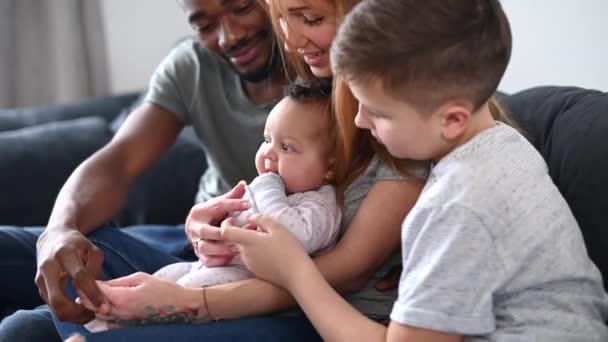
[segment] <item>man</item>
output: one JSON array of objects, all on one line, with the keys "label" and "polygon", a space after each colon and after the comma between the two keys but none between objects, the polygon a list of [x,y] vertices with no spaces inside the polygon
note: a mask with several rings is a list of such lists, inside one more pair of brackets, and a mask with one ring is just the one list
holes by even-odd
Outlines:
[{"label": "man", "polygon": [[[169,148],[184,125],[191,124],[204,145],[209,167],[202,178],[197,201],[202,201],[226,192],[240,179],[252,179],[256,174],[253,161],[258,144],[262,136],[265,119],[273,104],[280,98],[285,81],[270,24],[263,8],[254,0],[182,0],[181,4],[187,12],[189,22],[198,35],[198,42],[190,41],[180,44],[157,69],[144,103],[131,114],[111,142],[80,165],[70,177],[60,192],[45,230],[40,236],[29,230],[0,228],[0,246],[21,268],[19,272],[32,275],[22,279],[32,279],[37,240],[38,270],[36,281],[41,296],[59,319],[82,323],[91,319],[94,315],[63,292],[68,278],[96,304],[102,305],[106,301],[94,281],[100,274],[103,254],[86,236],[116,215],[125,201],[130,185]],[[51,318],[47,307],[36,310],[18,312],[0,324],[0,341],[32,340],[49,341],[53,337],[58,340]],[[174,227],[165,227],[166,233],[186,242],[184,232]],[[143,228],[132,228],[132,236],[141,236]],[[16,285],[20,287],[34,286],[28,282]],[[14,270],[4,270],[7,275]]]}]

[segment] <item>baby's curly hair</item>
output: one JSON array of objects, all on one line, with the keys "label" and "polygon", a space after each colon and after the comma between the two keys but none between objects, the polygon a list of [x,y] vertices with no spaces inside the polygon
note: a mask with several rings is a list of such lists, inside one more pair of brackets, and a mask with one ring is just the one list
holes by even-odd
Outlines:
[{"label": "baby's curly hair", "polygon": [[[318,105],[321,110],[320,114],[325,116],[322,118],[325,120],[324,131],[319,132],[320,139],[324,140],[327,146],[327,151],[333,160],[337,152],[336,147],[338,143],[336,137],[338,136],[337,131],[336,119],[333,112],[332,95],[332,80],[327,79],[305,80],[298,79],[284,87],[284,96],[290,98],[299,103]],[[304,115],[310,115],[313,113],[301,113]]]},{"label": "baby's curly hair", "polygon": [[332,86],[331,80],[321,79],[315,80],[297,80],[287,85],[284,90],[284,96],[290,97],[299,102],[317,102],[320,104],[331,104]]}]

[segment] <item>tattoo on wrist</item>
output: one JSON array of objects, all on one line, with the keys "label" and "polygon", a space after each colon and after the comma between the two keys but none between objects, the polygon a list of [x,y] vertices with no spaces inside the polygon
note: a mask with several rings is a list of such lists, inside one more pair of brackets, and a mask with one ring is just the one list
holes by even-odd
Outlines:
[{"label": "tattoo on wrist", "polygon": [[116,317],[109,319],[108,323],[124,326],[156,325],[163,324],[188,324],[205,323],[211,321],[212,319],[207,313],[201,312],[197,309],[193,308],[183,308],[178,310],[173,306],[156,307],[152,306],[146,306],[146,317],[142,318],[123,319]]}]

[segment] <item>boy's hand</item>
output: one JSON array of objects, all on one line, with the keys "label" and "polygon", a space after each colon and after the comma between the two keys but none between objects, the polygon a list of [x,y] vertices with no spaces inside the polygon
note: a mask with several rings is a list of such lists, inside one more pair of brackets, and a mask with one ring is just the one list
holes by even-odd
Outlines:
[{"label": "boy's hand", "polygon": [[242,199],[245,193],[245,182],[241,181],[229,192],[223,195],[194,206],[191,210],[185,224],[186,233],[194,248],[195,253],[203,264],[208,267],[222,266],[229,262],[235,255],[233,244],[227,244],[219,229],[219,225],[231,211],[244,211],[249,209],[249,203]]},{"label": "boy's hand", "polygon": [[50,307],[59,319],[76,323],[84,323],[94,318],[94,313],[68,297],[64,291],[69,276],[79,296],[87,298],[101,313],[109,310],[109,306],[105,297],[98,287],[95,281],[100,273],[103,260],[103,253],[76,229],[47,228],[41,235],[37,242],[38,266],[35,282],[39,288],[40,295]]},{"label": "boy's hand", "polygon": [[[311,260],[296,237],[283,226],[267,216],[259,215],[254,215],[248,218],[250,224],[243,229],[230,224],[230,219],[222,222],[222,235],[228,240],[234,243],[238,249],[241,257],[247,268],[261,278],[288,289],[298,282],[294,279],[302,269],[309,266],[315,267]],[[254,230],[257,225],[258,231]]]}]

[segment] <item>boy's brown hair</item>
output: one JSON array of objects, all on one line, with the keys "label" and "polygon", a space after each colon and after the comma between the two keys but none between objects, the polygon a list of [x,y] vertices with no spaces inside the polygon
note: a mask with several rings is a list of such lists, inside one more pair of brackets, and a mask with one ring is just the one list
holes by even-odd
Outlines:
[{"label": "boy's brown hair", "polygon": [[438,106],[452,99],[465,99],[471,102],[476,109],[489,100],[495,118],[510,122],[492,98],[505,71],[511,55],[511,34],[508,21],[498,0],[365,0],[353,9],[340,28],[331,50],[332,68],[335,74],[345,77],[348,82],[364,82],[374,79],[380,80],[382,86],[394,96],[405,100],[421,111],[432,111]]}]

